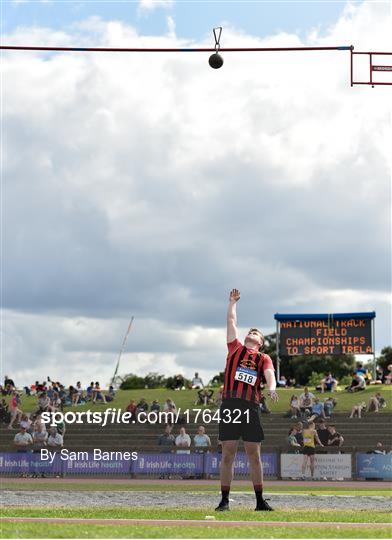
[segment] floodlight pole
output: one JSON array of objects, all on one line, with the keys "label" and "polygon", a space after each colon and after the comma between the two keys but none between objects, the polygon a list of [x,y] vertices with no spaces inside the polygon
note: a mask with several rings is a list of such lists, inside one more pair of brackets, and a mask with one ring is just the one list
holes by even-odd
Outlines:
[{"label": "floodlight pole", "polygon": [[280,321],[276,320],[276,352],[277,358],[276,365],[277,371],[276,369],[277,377],[277,381],[281,380],[280,379],[280,367],[279,348],[279,322]]}]

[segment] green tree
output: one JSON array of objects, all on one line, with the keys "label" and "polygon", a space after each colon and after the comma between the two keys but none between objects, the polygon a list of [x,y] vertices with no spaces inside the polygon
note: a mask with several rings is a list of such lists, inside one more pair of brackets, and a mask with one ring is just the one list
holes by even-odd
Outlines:
[{"label": "green tree", "polygon": [[392,364],[392,347],[390,346],[386,346],[388,347],[384,347],[381,351],[381,355],[380,356],[376,358],[377,362],[377,364],[383,368],[384,370],[387,369],[387,366]]},{"label": "green tree", "polygon": [[145,381],[144,377],[141,377],[131,373],[124,376],[122,382],[120,386],[120,389],[124,390],[135,389],[140,389],[145,388]]}]

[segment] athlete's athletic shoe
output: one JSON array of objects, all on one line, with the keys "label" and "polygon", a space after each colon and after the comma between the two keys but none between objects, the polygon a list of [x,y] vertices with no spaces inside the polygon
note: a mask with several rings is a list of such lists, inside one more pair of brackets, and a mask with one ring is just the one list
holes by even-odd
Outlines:
[{"label": "athlete's athletic shoe", "polygon": [[229,501],[227,500],[221,500],[221,501],[217,507],[216,506],[215,511],[228,511],[230,510],[229,505]]},{"label": "athlete's athletic shoe", "polygon": [[262,499],[261,503],[258,503],[255,509],[255,511],[271,511],[275,510],[266,502],[270,499]]}]

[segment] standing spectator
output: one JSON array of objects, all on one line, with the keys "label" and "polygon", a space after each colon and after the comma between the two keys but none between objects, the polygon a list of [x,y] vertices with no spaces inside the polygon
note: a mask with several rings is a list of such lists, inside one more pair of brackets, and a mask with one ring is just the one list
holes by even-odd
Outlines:
[{"label": "standing spectator", "polygon": [[308,387],[304,387],[304,392],[301,394],[299,399],[300,403],[300,410],[302,414],[306,417],[306,416],[310,416],[315,396],[310,392],[309,391]]},{"label": "standing spectator", "polygon": [[303,451],[304,457],[302,467],[302,477],[305,478],[305,473],[308,461],[309,461],[312,480],[314,476],[314,470],[315,446],[316,442],[321,446],[323,446],[318,436],[315,426],[314,422],[310,421],[307,428],[303,430],[303,441],[304,439]]},{"label": "standing spectator", "polygon": [[344,444],[344,440],[343,436],[338,433],[334,425],[329,425],[328,428],[329,433],[328,442],[327,441],[328,446],[336,446],[340,447]]},{"label": "standing spectator", "polygon": [[377,392],[369,401],[367,409],[367,412],[374,412],[378,413],[380,408],[387,406],[385,400],[382,396],[380,392]]},{"label": "standing spectator", "polygon": [[329,391],[334,392],[337,388],[338,382],[334,377],[330,371],[321,381],[320,386],[321,384],[321,392],[324,393],[325,391]]},{"label": "standing spectator", "polygon": [[62,447],[63,445],[63,436],[59,433],[58,432],[56,427],[51,427],[49,431],[49,435],[47,441],[47,446],[57,449]]},{"label": "standing spectator", "polygon": [[350,392],[354,392],[361,391],[366,389],[366,382],[364,376],[358,373],[353,373],[353,376],[352,381],[349,387],[345,388]]},{"label": "standing spectator", "polygon": [[199,376],[198,372],[196,372],[193,379],[192,380],[192,389],[200,389],[204,388],[203,382],[201,378]]},{"label": "standing spectator", "polygon": [[176,444],[174,435],[171,433],[172,429],[172,425],[166,424],[164,433],[159,437],[158,442],[158,446],[163,446],[162,453],[171,453],[173,449],[173,448]]},{"label": "standing spectator", "polygon": [[17,452],[25,452],[23,453],[29,452],[33,443],[33,440],[31,436],[26,430],[26,428],[21,426],[19,432],[15,435],[14,440],[14,444],[17,449]]},{"label": "standing spectator", "polygon": [[324,419],[320,419],[317,426],[317,435],[323,446],[327,446],[329,437],[330,434]]},{"label": "standing spectator", "polygon": [[195,451],[199,453],[203,453],[208,449],[211,447],[211,442],[210,438],[205,432],[205,427],[203,426],[199,426],[198,429],[197,433],[194,437],[194,439]]},{"label": "standing spectator", "polygon": [[17,391],[13,391],[10,403],[10,412],[11,418],[10,423],[8,427],[8,429],[13,429],[13,425],[16,420],[17,424],[20,420],[23,411],[19,408],[20,406],[20,401],[21,403],[20,397]]},{"label": "standing spectator", "polygon": [[366,410],[366,403],[364,402],[362,402],[358,404],[353,406],[349,418],[353,418],[357,416],[359,418],[361,418],[362,414],[362,412]]},{"label": "standing spectator", "polygon": [[40,414],[38,414],[35,419],[33,426],[33,431],[39,430],[37,426],[42,425],[43,432],[44,431],[46,431],[46,426],[44,422],[43,423],[42,418]]},{"label": "standing spectator", "polygon": [[47,440],[48,439],[48,435],[47,431],[43,429],[43,425],[41,424],[37,424],[39,425],[36,425],[32,435],[33,443],[33,451],[37,453],[40,452],[41,448],[45,448]]},{"label": "standing spectator", "polygon": [[176,437],[175,442],[177,449],[177,454],[190,454],[191,439],[190,437],[186,432],[185,428],[181,426],[180,430],[180,434]]},{"label": "standing spectator", "polygon": [[291,418],[293,419],[297,419],[298,416],[300,416],[300,403],[298,398],[296,395],[292,395],[290,399],[290,410]]}]

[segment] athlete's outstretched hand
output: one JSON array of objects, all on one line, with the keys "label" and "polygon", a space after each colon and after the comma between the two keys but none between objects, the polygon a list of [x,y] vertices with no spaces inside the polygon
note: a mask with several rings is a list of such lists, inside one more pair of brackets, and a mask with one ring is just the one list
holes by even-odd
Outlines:
[{"label": "athlete's outstretched hand", "polygon": [[279,399],[279,397],[276,391],[272,391],[268,392],[268,393],[271,399],[274,403],[278,401]]},{"label": "athlete's outstretched hand", "polygon": [[240,291],[237,289],[232,289],[230,293],[230,301],[234,301],[237,302],[240,298]]}]

